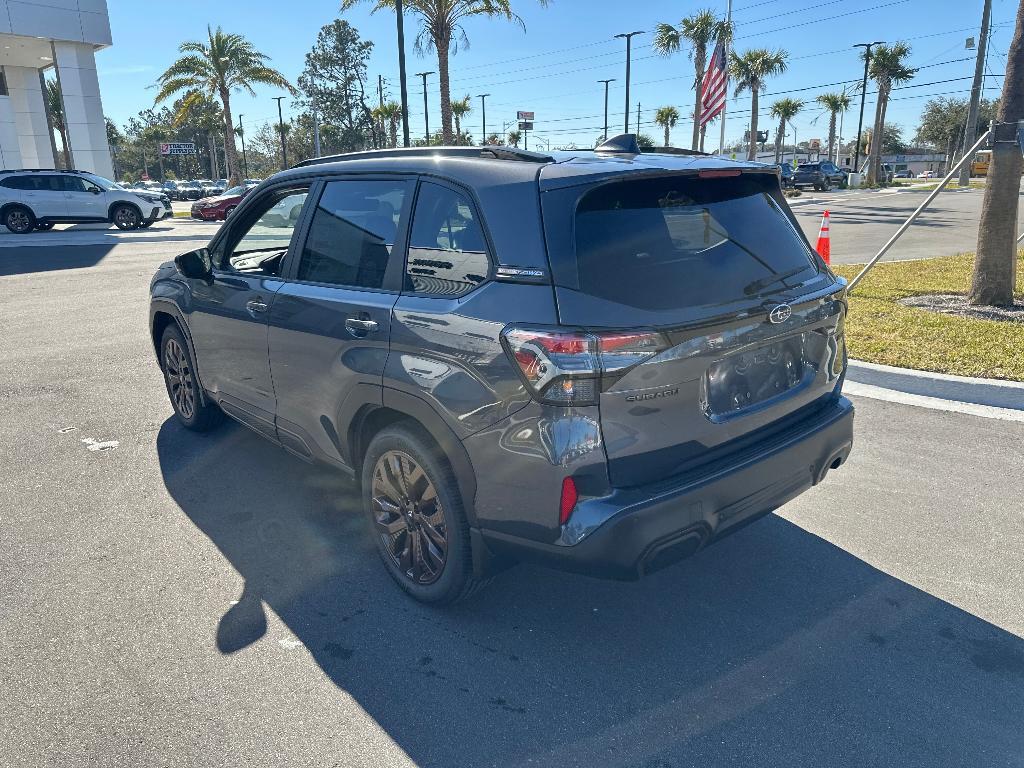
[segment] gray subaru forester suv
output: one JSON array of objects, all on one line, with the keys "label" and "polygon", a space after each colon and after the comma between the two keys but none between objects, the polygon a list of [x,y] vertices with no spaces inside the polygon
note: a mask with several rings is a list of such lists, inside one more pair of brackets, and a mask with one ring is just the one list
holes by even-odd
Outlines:
[{"label": "gray subaru forester suv", "polygon": [[592,151],[536,153],[505,147],[454,147],[364,152],[311,161],[273,176],[248,196],[209,244],[160,267],[151,284],[151,334],[176,417],[189,430],[208,430],[226,414],[304,460],[323,462],[354,478],[381,558],[396,581],[415,599],[442,604],[467,596],[507,563],[526,560],[605,577],[633,579],[678,560],[792,499],[846,461],[852,446],[853,405],[844,397],[846,282],[831,273],[803,236],[783,198],[774,167],[688,154],[640,154],[633,136],[623,135]]}]

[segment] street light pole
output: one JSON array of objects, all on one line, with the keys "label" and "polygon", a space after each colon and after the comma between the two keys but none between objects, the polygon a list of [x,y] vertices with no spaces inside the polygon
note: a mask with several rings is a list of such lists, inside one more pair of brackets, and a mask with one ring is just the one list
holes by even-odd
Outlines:
[{"label": "street light pole", "polygon": [[486,106],[485,99],[491,94],[486,93],[484,94],[479,94],[478,97],[481,101],[482,119],[482,124],[481,147],[486,143],[487,136],[486,129]]},{"label": "street light pole", "polygon": [[244,130],[242,121],[243,115],[240,113],[238,117],[239,121],[238,128],[241,142],[243,165],[243,182],[244,184],[244,179],[248,177],[247,168],[247,162],[244,138]]},{"label": "street light pole", "polygon": [[625,82],[625,106],[624,133],[629,133],[630,93],[631,52],[631,40],[633,36],[643,34],[643,31],[634,31],[629,33],[621,33],[614,36],[616,38],[624,38],[626,41],[626,59]]},{"label": "street light pole", "polygon": [[854,173],[858,172],[859,164],[860,144],[863,127],[863,121],[867,82],[868,77],[871,53],[871,47],[881,44],[885,41],[875,41],[870,43],[860,43],[853,45],[854,48],[861,47],[865,49],[864,56],[865,61],[861,92],[861,100],[857,134],[855,140]]},{"label": "street light pole", "polygon": [[281,101],[286,97],[273,97],[277,102],[279,114],[279,131],[281,139],[282,155],[282,165],[281,169],[284,170],[287,168],[287,154],[284,127],[282,113]]},{"label": "street light pole", "polygon": [[424,113],[425,127],[425,141],[428,146],[430,142],[429,121],[428,108],[427,91],[426,78],[435,72],[432,71],[428,72],[415,73],[422,78],[423,88]]},{"label": "street light pole", "polygon": [[[983,80],[992,4],[991,0],[985,0],[978,46],[976,64],[964,137],[963,147],[965,152],[975,139]],[[961,168],[958,186],[963,187],[969,187],[971,172],[971,166],[969,162]]]},{"label": "street light pole", "polygon": [[[727,98],[722,101],[722,109],[719,117],[720,121],[720,130],[719,155],[724,154],[724,147],[726,124]],[[729,63],[729,53],[731,44],[731,40],[723,44],[723,52],[724,64],[727,74]],[[731,22],[732,0],[727,0],[727,16],[726,21],[731,27]]]},{"label": "street light pole", "polygon": [[602,139],[606,141],[608,138],[608,108],[609,86],[610,82],[615,82],[614,78],[610,79],[600,80],[597,81],[604,84],[604,113],[603,134]]}]

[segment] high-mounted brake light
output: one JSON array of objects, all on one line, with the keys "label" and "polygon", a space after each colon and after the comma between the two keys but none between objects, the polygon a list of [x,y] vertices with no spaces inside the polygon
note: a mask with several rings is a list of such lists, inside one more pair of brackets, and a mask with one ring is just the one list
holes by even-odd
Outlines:
[{"label": "high-mounted brake light", "polygon": [[739,176],[741,173],[740,169],[706,169],[698,171],[698,178],[709,178],[732,177]]},{"label": "high-mounted brake light", "polygon": [[667,348],[669,344],[662,334],[654,332],[593,332],[571,329],[547,330],[509,326],[501,334],[508,353],[516,365],[532,396],[541,402],[562,405],[591,405],[597,402],[598,393],[627,370]]}]

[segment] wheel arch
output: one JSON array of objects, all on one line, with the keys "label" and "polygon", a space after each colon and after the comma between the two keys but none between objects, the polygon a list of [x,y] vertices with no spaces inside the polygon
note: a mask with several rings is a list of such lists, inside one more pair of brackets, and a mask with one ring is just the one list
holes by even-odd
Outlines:
[{"label": "wheel arch", "polygon": [[444,456],[451,466],[457,482],[468,522],[473,527],[477,527],[475,508],[476,482],[474,469],[468,453],[454,432],[427,402],[408,394],[385,388],[382,405],[369,404],[362,407],[355,415],[347,431],[348,447],[357,478],[361,478],[361,467],[368,447],[374,436],[384,429],[398,423],[407,423],[417,427]]},{"label": "wheel arch", "polygon": [[176,326],[185,339],[194,374],[199,385],[198,389],[202,404],[206,404],[208,397],[202,381],[195,353],[193,341],[188,327],[176,305],[168,301],[155,300],[151,303],[150,316],[150,334],[158,364],[162,369],[162,362],[160,358],[160,344],[164,333],[170,325]]}]

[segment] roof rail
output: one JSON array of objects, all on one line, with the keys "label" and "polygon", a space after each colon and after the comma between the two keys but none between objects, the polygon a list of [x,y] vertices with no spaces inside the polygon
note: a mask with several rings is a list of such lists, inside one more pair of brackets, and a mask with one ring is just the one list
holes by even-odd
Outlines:
[{"label": "roof rail", "polygon": [[73,173],[88,173],[90,172],[73,169],[41,168],[21,168],[19,169],[0,169],[0,173],[16,173],[39,172],[50,172]]},{"label": "roof rail", "polygon": [[326,163],[365,159],[397,157],[430,157],[434,156],[496,159],[540,163],[555,162],[551,155],[505,146],[489,145],[480,147],[466,146],[456,146],[416,147],[360,151],[308,159],[296,164],[293,168],[306,167]]}]

